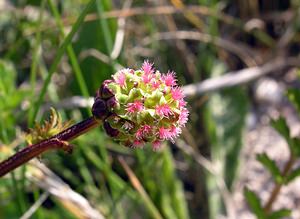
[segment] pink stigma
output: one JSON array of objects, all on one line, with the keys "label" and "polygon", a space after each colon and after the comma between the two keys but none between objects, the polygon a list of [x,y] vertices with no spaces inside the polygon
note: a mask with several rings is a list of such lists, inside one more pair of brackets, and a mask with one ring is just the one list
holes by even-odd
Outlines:
[{"label": "pink stigma", "polygon": [[181,129],[175,126],[172,126],[169,130],[171,138],[172,138],[171,141],[175,141],[173,140],[179,136],[180,133],[181,135]]},{"label": "pink stigma", "polygon": [[170,128],[165,128],[163,127],[159,128],[159,130],[158,134],[160,139],[165,140],[169,140],[173,143],[175,142],[176,136],[177,138],[180,133],[181,133],[181,129],[177,127],[173,126]]},{"label": "pink stigma", "polygon": [[153,67],[153,63],[151,63],[147,60],[145,61],[144,62],[142,66],[142,69],[146,75],[153,74],[154,72]]},{"label": "pink stigma", "polygon": [[144,142],[143,141],[135,140],[134,141],[132,147],[135,148],[142,148],[144,146]]},{"label": "pink stigma", "polygon": [[155,90],[159,88],[160,86],[160,81],[156,80],[152,82],[152,88]]},{"label": "pink stigma", "polygon": [[143,82],[146,84],[148,84],[151,80],[153,77],[151,74],[143,74],[142,77]]},{"label": "pink stigma", "polygon": [[179,105],[180,109],[181,107],[185,107],[187,104],[187,102],[182,99],[180,100],[179,101]]},{"label": "pink stigma", "polygon": [[167,140],[170,139],[171,136],[168,128],[160,127],[158,133],[159,138],[163,140]]},{"label": "pink stigma", "polygon": [[143,137],[145,137],[149,134],[150,134],[152,129],[150,125],[143,125],[136,133],[136,138],[139,140],[143,139]]},{"label": "pink stigma", "polygon": [[181,88],[177,87],[176,87],[172,89],[171,88],[171,93],[174,100],[180,100],[184,98],[184,95]]},{"label": "pink stigma", "polygon": [[124,72],[120,72],[116,75],[115,80],[115,82],[121,86],[122,87],[124,87],[126,83],[126,76]]},{"label": "pink stigma", "polygon": [[169,87],[175,86],[177,85],[176,81],[177,81],[175,76],[175,72],[168,72],[167,74],[163,75],[162,74],[162,79],[164,82],[166,86],[171,86]]},{"label": "pink stigma", "polygon": [[141,101],[137,100],[135,100],[134,103],[128,103],[127,105],[127,109],[126,109],[128,113],[140,112],[141,111],[144,109],[143,103]]},{"label": "pink stigma", "polygon": [[179,117],[179,125],[181,126],[185,126],[186,122],[187,124],[189,114],[188,110],[184,108],[185,109],[182,109],[180,114]]},{"label": "pink stigma", "polygon": [[156,113],[160,116],[165,117],[167,117],[173,114],[173,113],[169,105],[165,104],[161,104],[163,105],[156,106],[155,111],[156,109]]},{"label": "pink stigma", "polygon": [[161,147],[161,143],[162,145],[161,141],[156,140],[156,142],[155,140],[152,144],[152,149],[155,151],[159,150]]}]

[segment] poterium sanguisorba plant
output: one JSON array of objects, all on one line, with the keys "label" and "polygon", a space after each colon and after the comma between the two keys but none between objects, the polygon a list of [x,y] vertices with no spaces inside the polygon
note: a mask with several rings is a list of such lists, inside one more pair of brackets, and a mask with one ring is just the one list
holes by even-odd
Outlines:
[{"label": "poterium sanguisorba plant", "polygon": [[21,150],[11,157],[0,163],[0,176],[2,176],[33,158],[50,149],[62,149],[68,152],[72,152],[72,147],[68,142],[85,133],[91,129],[101,124],[108,135],[112,137],[121,144],[127,147],[142,147],[147,143],[151,143],[154,150],[159,149],[162,141],[167,140],[173,141],[181,132],[182,127],[185,125],[188,119],[188,113],[182,90],[177,84],[176,77],[174,72],[170,72],[163,74],[154,70],[153,65],[146,60],[140,70],[126,69],[120,70],[112,76],[112,79],[104,81],[96,94],[92,108],[92,112],[93,116],[66,129],[53,136],[32,144]]}]

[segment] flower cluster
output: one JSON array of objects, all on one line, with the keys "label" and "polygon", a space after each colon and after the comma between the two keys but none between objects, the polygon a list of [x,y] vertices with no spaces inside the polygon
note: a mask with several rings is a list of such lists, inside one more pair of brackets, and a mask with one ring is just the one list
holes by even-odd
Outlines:
[{"label": "flower cluster", "polygon": [[182,90],[178,85],[174,72],[170,72],[163,74],[153,69],[153,64],[145,61],[140,70],[126,69],[122,69],[113,75],[113,79],[104,81],[96,95],[92,111],[94,116],[98,119],[104,120],[103,126],[108,135],[112,137],[122,144],[129,147],[141,147],[147,142],[152,143],[154,149],[158,149],[162,141],[167,140],[174,142],[175,138],[181,133],[181,129],[186,123],[188,119],[188,111],[186,108],[186,104]]}]

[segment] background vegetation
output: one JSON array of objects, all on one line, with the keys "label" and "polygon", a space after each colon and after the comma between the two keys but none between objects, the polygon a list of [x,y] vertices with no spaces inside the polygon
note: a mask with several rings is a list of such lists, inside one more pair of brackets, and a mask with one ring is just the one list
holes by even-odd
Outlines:
[{"label": "background vegetation", "polygon": [[[246,218],[237,206],[242,204],[234,200],[235,185],[239,179],[240,167],[245,165],[243,152],[247,133],[262,123],[267,125],[270,116],[278,116],[287,102],[282,96],[287,87],[299,88],[297,69],[299,65],[299,0],[228,0],[224,1],[188,0],[137,1],[97,0],[1,0],[0,5],[0,160],[4,159],[17,150],[25,146],[25,134],[28,130],[49,117],[50,106],[56,107],[63,121],[79,121],[91,115],[90,108],[93,96],[101,83],[122,67],[139,68],[143,60],[148,59],[163,73],[170,69],[176,71],[179,83],[183,85],[189,104],[190,115],[189,122],[182,135],[173,145],[167,141],[161,151],[153,152],[150,147],[134,150],[117,145],[98,128],[74,141],[75,148],[72,155],[67,155],[62,152],[52,152],[0,179],[0,218],[160,218],[180,219],[195,218]],[[261,93],[257,79],[271,73],[267,79],[275,83],[275,88],[263,85]],[[247,189],[246,194],[252,210],[257,210],[257,197]],[[289,217],[286,211],[271,218]],[[293,99],[297,104],[297,93],[292,93]],[[279,131],[286,123],[276,126]],[[247,76],[241,75],[244,69]],[[299,171],[293,174],[295,179]],[[243,211],[250,212],[247,207]]]}]

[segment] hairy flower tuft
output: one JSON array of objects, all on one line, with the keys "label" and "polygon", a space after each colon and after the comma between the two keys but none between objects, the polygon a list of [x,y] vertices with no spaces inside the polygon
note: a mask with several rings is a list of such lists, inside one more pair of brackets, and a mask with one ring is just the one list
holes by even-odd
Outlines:
[{"label": "hairy flower tuft", "polygon": [[158,136],[160,140],[170,140],[171,138],[170,130],[169,129],[164,127],[160,127],[158,130]]},{"label": "hairy flower tuft", "polygon": [[118,73],[114,76],[115,82],[116,83],[122,87],[124,87],[126,84],[126,77],[125,73],[121,70],[122,71],[116,72]]},{"label": "hairy flower tuft", "polygon": [[143,125],[142,127],[137,130],[136,135],[135,135],[138,140],[141,140],[151,133],[152,129],[153,128],[149,125]]},{"label": "hairy flower tuft", "polygon": [[144,71],[144,74],[149,75],[149,74],[153,74],[154,72],[153,67],[153,63],[149,63],[149,61],[148,60],[144,61],[144,62],[142,66],[142,70]]},{"label": "hairy flower tuft", "polygon": [[168,73],[163,75],[162,78],[162,79],[166,86],[175,86],[177,85],[176,80],[177,82],[176,78],[175,73],[176,72],[170,71]]},{"label": "hairy flower tuft", "polygon": [[186,122],[187,124],[189,113],[187,109],[182,109],[182,110],[179,116],[179,120],[178,121],[180,126],[185,126]]},{"label": "hairy flower tuft", "polygon": [[189,113],[186,108],[186,104],[182,90],[177,84],[175,72],[171,71],[163,74],[153,68],[153,64],[146,60],[140,70],[127,69],[123,69],[119,71],[113,76],[113,80],[106,80],[97,95],[93,113],[95,117],[99,118],[101,114],[104,121],[103,126],[108,135],[127,147],[142,147],[147,143],[152,143],[153,150],[158,150],[164,140],[169,140],[173,142],[181,133],[181,129],[187,122]]},{"label": "hairy flower tuft", "polygon": [[167,117],[173,114],[173,113],[170,106],[167,104],[161,104],[163,105],[159,105],[155,107],[156,112],[159,116],[163,117]]},{"label": "hairy flower tuft", "polygon": [[176,87],[171,90],[172,98],[175,100],[182,100],[184,97],[184,95],[181,88],[180,87]]},{"label": "hairy flower tuft", "polygon": [[126,109],[128,113],[132,113],[139,112],[143,110],[143,103],[141,101],[137,100],[136,99],[133,103],[129,103],[128,102],[127,107]]}]

